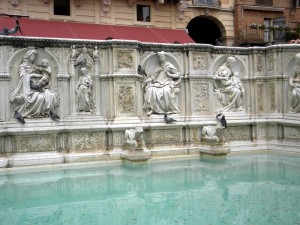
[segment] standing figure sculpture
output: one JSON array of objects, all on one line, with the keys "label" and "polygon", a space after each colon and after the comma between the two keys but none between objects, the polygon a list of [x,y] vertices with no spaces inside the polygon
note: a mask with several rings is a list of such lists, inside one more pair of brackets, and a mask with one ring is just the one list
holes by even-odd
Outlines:
[{"label": "standing figure sculpture", "polygon": [[244,111],[244,109],[241,105],[241,101],[243,96],[244,96],[244,89],[242,84],[236,73],[234,73],[231,69],[231,64],[235,63],[236,61],[235,57],[231,56],[226,59],[226,60],[217,70],[214,74],[213,77],[215,80],[214,87],[217,94],[218,101],[222,104],[223,108],[219,111]]},{"label": "standing figure sculpture", "polygon": [[17,112],[24,117],[45,117],[49,116],[50,112],[54,110],[58,105],[58,95],[50,90],[46,87],[37,90],[31,87],[36,86],[36,85],[44,75],[42,71],[37,67],[36,63],[38,52],[33,49],[27,51],[24,56],[23,60],[19,67],[19,76],[20,80],[17,86],[10,96],[10,102],[16,102],[20,104],[17,108]]},{"label": "standing figure sculpture", "polygon": [[182,77],[179,70],[172,64],[166,60],[166,56],[163,51],[157,53],[159,60],[159,64],[143,83],[143,87],[145,87],[144,102],[144,108],[147,109],[147,115],[151,115],[152,113],[163,114],[175,114],[179,112],[177,104],[177,95],[180,91],[179,87],[180,87]]},{"label": "standing figure sculpture", "polygon": [[300,112],[300,53],[297,53],[295,57],[297,65],[295,66],[294,70],[289,79],[289,82],[292,88],[291,97],[291,112],[294,113]]},{"label": "standing figure sculpture", "polygon": [[79,111],[92,112],[93,108],[93,100],[92,93],[93,81],[86,68],[84,67],[83,66],[80,70],[81,75],[76,85],[76,89],[78,104],[78,109]]}]

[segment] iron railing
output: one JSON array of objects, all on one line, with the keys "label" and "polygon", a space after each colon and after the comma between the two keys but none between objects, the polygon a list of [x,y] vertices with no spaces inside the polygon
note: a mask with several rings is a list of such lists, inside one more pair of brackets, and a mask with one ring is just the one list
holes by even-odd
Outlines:
[{"label": "iron railing", "polygon": [[216,8],[214,7],[219,8],[220,6],[220,0],[193,0],[193,6],[204,7],[211,7]]},{"label": "iron railing", "polygon": [[248,26],[243,28],[242,28],[239,33],[239,40],[240,44],[264,44],[268,42],[269,42],[269,31],[258,29],[253,29]]}]

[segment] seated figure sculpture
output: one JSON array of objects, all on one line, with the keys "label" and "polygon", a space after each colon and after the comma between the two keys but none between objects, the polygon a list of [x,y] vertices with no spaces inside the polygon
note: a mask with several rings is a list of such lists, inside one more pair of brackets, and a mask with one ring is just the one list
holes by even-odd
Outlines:
[{"label": "seated figure sculpture", "polygon": [[294,113],[300,112],[300,53],[297,53],[295,57],[297,65],[295,66],[294,70],[289,79],[289,82],[292,88],[291,97],[291,103],[290,108],[291,106],[291,112]]},{"label": "seated figure sculpture", "polygon": [[38,68],[36,63],[38,54],[37,50],[31,49],[26,52],[20,65],[19,66],[19,82],[17,86],[13,91],[10,96],[10,101],[18,104],[16,111],[20,115],[25,118],[32,117],[48,117],[53,110],[59,105],[59,100],[58,95],[47,87],[46,86],[42,89],[32,88],[38,86],[37,84],[44,75],[42,70]]},{"label": "seated figure sculpture", "polygon": [[134,129],[130,129],[125,131],[125,143],[124,145],[125,149],[134,150],[138,150],[136,149],[142,150],[144,145],[143,136],[143,128],[138,126]]},{"label": "seated figure sculpture", "polygon": [[159,64],[148,76],[143,83],[143,87],[145,87],[144,102],[144,108],[147,109],[147,116],[151,115],[152,113],[161,114],[175,114],[179,112],[177,104],[177,94],[179,93],[180,89],[179,89],[182,77],[179,70],[171,63],[166,60],[166,56],[163,51],[157,53],[159,60]]},{"label": "seated figure sculpture", "polygon": [[222,104],[223,108],[219,111],[244,111],[244,109],[241,105],[241,101],[243,96],[244,96],[244,89],[242,84],[236,73],[234,73],[231,69],[231,64],[235,63],[236,61],[235,57],[231,56],[226,59],[226,60],[217,70],[214,74],[213,77],[215,80],[214,87],[217,94],[218,101]]}]

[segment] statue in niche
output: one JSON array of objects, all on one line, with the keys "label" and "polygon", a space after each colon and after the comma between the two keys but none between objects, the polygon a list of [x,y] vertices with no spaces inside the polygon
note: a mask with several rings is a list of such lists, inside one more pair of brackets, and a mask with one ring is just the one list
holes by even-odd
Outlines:
[{"label": "statue in niche", "polygon": [[76,59],[78,54],[78,52],[75,45],[73,45],[70,47],[71,53],[70,58],[72,59]]},{"label": "statue in niche", "polygon": [[231,65],[236,62],[236,61],[235,57],[231,56],[226,59],[226,60],[217,70],[214,74],[213,77],[215,81],[214,84],[215,92],[217,93],[217,97],[219,101],[223,106],[223,108],[219,111],[245,111],[243,107],[241,106],[241,102],[244,95],[244,89],[242,84],[238,76],[238,73],[231,70]]},{"label": "statue in niche", "polygon": [[92,57],[94,60],[97,59],[99,59],[99,51],[98,46],[95,46],[94,49]]},{"label": "statue in niche", "polygon": [[294,113],[300,112],[300,53],[297,53],[295,57],[296,63],[299,64],[295,66],[294,71],[291,75],[289,79],[289,82],[292,88],[291,99],[291,112]]},{"label": "statue in niche", "polygon": [[180,86],[182,77],[179,70],[172,64],[168,61],[166,61],[166,56],[163,51],[157,53],[159,60],[159,64],[148,76],[143,83],[143,87],[145,88],[144,101],[144,107],[147,111],[147,115],[151,115],[152,113],[163,114],[175,114],[179,112],[177,104],[177,95],[180,90]]},{"label": "statue in niche", "polygon": [[13,91],[10,96],[10,101],[20,104],[15,111],[23,117],[27,118],[32,117],[48,117],[53,110],[59,105],[59,99],[57,94],[49,89],[49,79],[51,75],[51,69],[48,64],[48,60],[44,59],[42,61],[43,66],[38,66],[36,63],[38,54],[37,50],[32,49],[27,51],[24,56],[22,61],[19,67],[19,76],[20,80],[17,86]]},{"label": "statue in niche", "polygon": [[125,131],[125,142],[124,147],[130,150],[140,149],[142,150],[144,146],[143,135],[143,128],[139,126],[138,126],[134,129],[130,129]]},{"label": "statue in niche", "polygon": [[82,67],[80,70],[80,77],[76,85],[76,89],[78,105],[78,110],[82,112],[82,111],[87,112],[92,112],[93,110],[93,106],[94,106],[92,93],[93,81],[86,67]]}]

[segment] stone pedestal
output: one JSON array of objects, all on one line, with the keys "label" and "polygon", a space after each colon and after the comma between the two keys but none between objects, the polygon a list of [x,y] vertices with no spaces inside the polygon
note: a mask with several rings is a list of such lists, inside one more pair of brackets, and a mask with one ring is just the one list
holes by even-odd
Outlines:
[{"label": "stone pedestal", "polygon": [[8,165],[8,159],[6,158],[1,158],[0,156],[0,168],[7,167]]},{"label": "stone pedestal", "polygon": [[221,144],[216,144],[214,145],[205,145],[201,146],[199,152],[201,153],[213,155],[228,155],[226,154],[230,153],[230,148]]},{"label": "stone pedestal", "polygon": [[121,153],[121,157],[126,160],[138,162],[142,161],[146,161],[150,159],[151,157],[151,152],[140,150],[126,150],[128,151],[124,151]]}]

